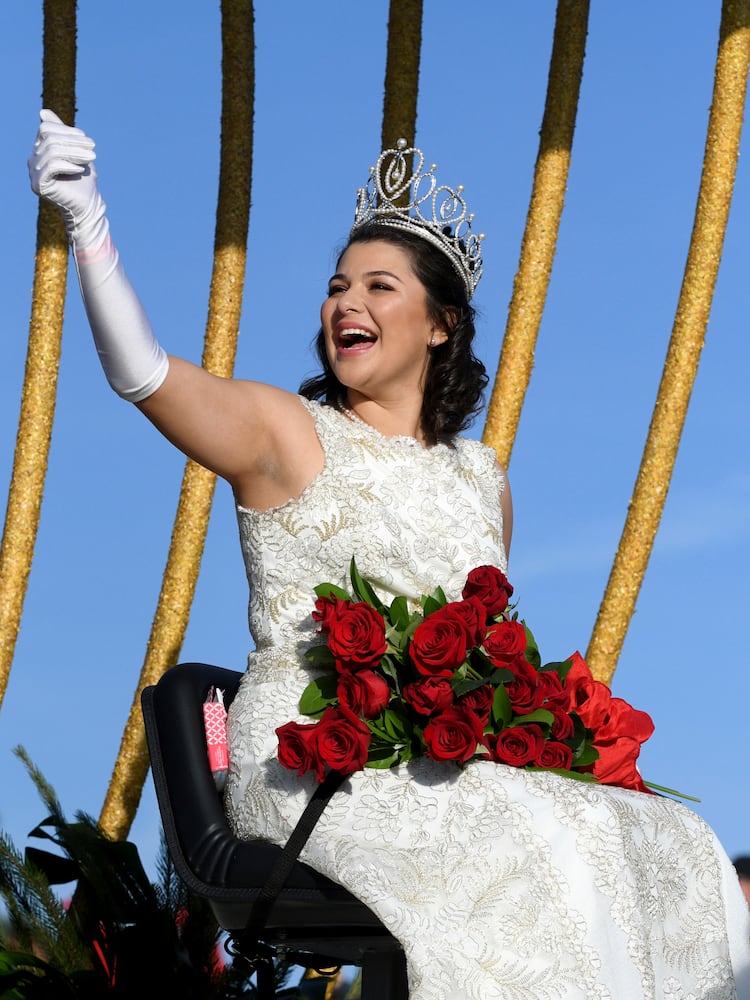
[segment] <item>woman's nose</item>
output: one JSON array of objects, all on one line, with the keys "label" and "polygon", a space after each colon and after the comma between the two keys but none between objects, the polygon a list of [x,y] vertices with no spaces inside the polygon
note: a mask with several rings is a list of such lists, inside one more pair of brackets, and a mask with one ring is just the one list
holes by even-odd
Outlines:
[{"label": "woman's nose", "polygon": [[348,288],[338,297],[338,308],[341,313],[345,313],[353,311],[358,312],[362,310],[362,302],[361,298],[354,289]]}]

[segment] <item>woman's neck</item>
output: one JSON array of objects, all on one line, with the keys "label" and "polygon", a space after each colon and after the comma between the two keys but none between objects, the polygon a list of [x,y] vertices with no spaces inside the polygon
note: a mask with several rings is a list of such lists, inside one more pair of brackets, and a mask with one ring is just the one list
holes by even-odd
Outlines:
[{"label": "woman's neck", "polygon": [[388,437],[402,436],[414,438],[424,444],[425,442],[421,426],[421,399],[417,400],[402,399],[397,401],[388,401],[374,400],[350,390],[344,405],[360,419]]}]

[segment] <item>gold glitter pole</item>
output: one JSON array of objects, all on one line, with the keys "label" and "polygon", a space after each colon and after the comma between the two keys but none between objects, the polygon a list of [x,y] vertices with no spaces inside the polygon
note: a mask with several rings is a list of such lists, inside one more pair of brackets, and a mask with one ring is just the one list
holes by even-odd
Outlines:
[{"label": "gold glitter pole", "polygon": [[722,14],[712,105],[710,113],[702,175],[693,229],[681,291],[662,378],[636,484],[619,545],[587,653],[587,660],[595,676],[607,683],[611,681],[644,576],[668,490],[684,422],[704,340],[722,249],[733,189],[742,126],[750,55],[750,0],[724,0]]},{"label": "gold glitter pole", "polygon": [[558,0],[545,107],[532,192],[520,256],[496,378],[488,408],[483,441],[495,449],[500,464],[507,468],[520,418],[521,410],[533,367],[535,345],[541,321],[555,252],[567,181],[585,51],[589,6],[589,0]]},{"label": "gold glitter pole", "polygon": [[[0,554],[0,705],[6,689],[17,639],[39,523],[55,409],[67,277],[68,245],[63,221],[58,211],[48,203],[40,201],[38,208],[36,254],[28,348],[13,467]],[[67,122],[72,123],[75,111],[76,37],[76,0],[48,0],[44,3],[42,105],[53,109]]]},{"label": "gold glitter pole", "polygon": [[401,136],[413,143],[416,132],[416,125],[420,59],[422,15],[422,0],[391,0],[389,10],[387,50],[381,142],[381,149],[392,148]]},{"label": "gold glitter pole", "polygon": [[[251,189],[254,76],[254,17],[252,0],[222,0],[222,120],[221,159],[213,267],[203,359],[203,366],[220,376],[231,377],[234,365],[244,283]],[[197,581],[215,485],[215,475],[188,460],[185,470],[168,558],[142,671],[100,818],[101,829],[112,838],[125,839],[134,818],[149,765],[140,705],[140,692],[178,661]]]}]

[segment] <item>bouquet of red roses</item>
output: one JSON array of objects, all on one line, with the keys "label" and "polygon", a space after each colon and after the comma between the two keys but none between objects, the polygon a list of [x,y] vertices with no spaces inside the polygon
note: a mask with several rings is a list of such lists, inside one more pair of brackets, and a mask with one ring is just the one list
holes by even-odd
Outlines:
[{"label": "bouquet of red roses", "polygon": [[351,562],[350,573],[353,596],[328,582],[317,586],[314,617],[327,641],[308,650],[307,658],[326,671],[303,691],[299,711],[317,721],[307,724],[291,721],[277,729],[280,764],[301,774],[313,770],[321,782],[328,769],[347,775],[365,767],[388,768],[419,756],[465,765],[470,759],[486,759],[511,766],[545,770],[649,792],[635,764],[642,745],[654,729],[649,715],[612,696],[607,685],[594,679],[579,652],[564,661],[543,664],[532,633],[508,603],[514,589],[498,568],[483,565],[469,573],[460,601],[448,602],[441,588],[421,599],[421,611],[410,613],[405,596],[396,597],[387,607]]}]

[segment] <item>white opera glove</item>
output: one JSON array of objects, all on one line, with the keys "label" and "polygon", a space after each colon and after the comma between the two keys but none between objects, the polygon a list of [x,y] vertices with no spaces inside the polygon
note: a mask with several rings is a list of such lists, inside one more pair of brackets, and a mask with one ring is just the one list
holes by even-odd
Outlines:
[{"label": "white opera glove", "polygon": [[61,211],[72,246],[82,294],[100,360],[109,383],[120,396],[132,402],[138,402],[150,396],[164,382],[168,369],[168,357],[155,338],[147,316],[126,274],[110,237],[105,204],[98,190],[96,180],[94,144],[80,129],[67,126],[51,111],[45,109],[40,112],[41,122],[29,164],[30,181],[33,191],[56,205]]}]

